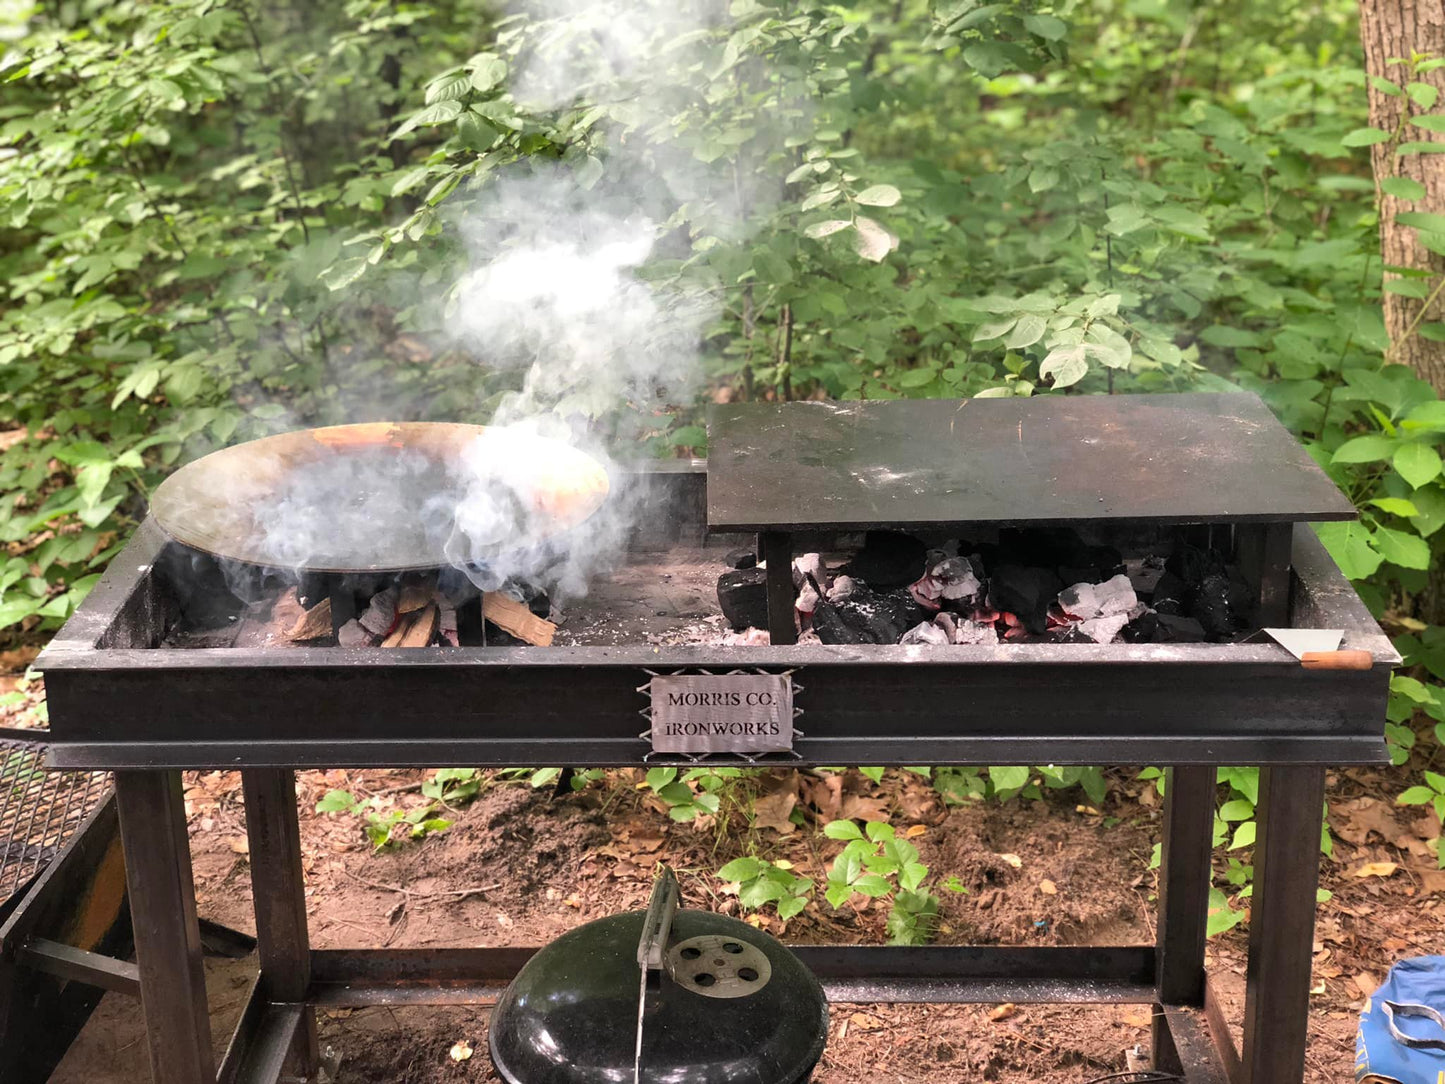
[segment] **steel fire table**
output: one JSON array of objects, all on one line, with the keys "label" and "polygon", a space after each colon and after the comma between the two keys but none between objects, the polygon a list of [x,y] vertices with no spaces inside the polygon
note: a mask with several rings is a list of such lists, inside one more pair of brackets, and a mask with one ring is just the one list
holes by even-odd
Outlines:
[{"label": "steel fire table", "polygon": [[[1129,947],[808,947],[798,950],[834,1000],[857,1002],[1135,1002],[1155,1005],[1155,1064],[1180,1070],[1191,1084],[1289,1084],[1302,1079],[1325,766],[1384,762],[1382,727],[1389,675],[1400,659],[1304,521],[1348,517],[1353,510],[1256,398],[1207,395],[725,407],[714,416],[713,464],[672,464],[649,475],[656,497],[623,566],[597,583],[568,621],[634,631],[698,615],[702,590],[724,567],[719,556],[756,531],[774,580],[775,646],[653,646],[641,634],[571,647],[185,649],[167,646],[210,560],[182,549],[147,520],[42,657],[50,703],[52,767],[114,770],[153,1078],[164,1084],[277,1081],[288,1064],[309,1075],[317,1064],[313,1006],[490,1002],[533,949],[312,949],[308,941],[293,770],[306,767],[613,766],[663,763],[638,736],[647,683],[657,674],[751,670],[792,675],[802,716],[794,757],[763,758],[784,765],[1156,764],[1168,767],[1156,942]],[[1115,532],[1179,533],[1231,548],[1260,591],[1260,624],[1338,629],[1361,669],[1311,669],[1274,643],[943,646],[790,645],[788,554],[818,537],[885,525],[922,533],[980,524],[1080,524]],[[218,1072],[212,1054],[180,775],[182,769],[240,769],[244,782],[261,974]],[[1243,1046],[1236,1048],[1206,982],[1204,963],[1216,766],[1261,766]]]}]

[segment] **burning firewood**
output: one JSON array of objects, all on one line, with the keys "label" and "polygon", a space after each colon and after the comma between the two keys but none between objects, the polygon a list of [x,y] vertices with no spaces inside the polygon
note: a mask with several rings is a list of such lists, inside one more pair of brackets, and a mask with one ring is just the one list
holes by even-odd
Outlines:
[{"label": "burning firewood", "polygon": [[331,601],[327,597],[318,604],[300,615],[286,633],[287,639],[293,642],[315,640],[330,636],[333,632]]},{"label": "burning firewood", "polygon": [[511,635],[535,646],[550,646],[558,626],[533,614],[525,605],[497,592],[489,592],[483,596],[482,605],[484,618]]},{"label": "burning firewood", "polygon": [[411,648],[428,646],[437,628],[438,608],[434,603],[427,603],[423,609],[412,615],[400,617],[394,630],[382,641],[381,646],[391,648]]}]

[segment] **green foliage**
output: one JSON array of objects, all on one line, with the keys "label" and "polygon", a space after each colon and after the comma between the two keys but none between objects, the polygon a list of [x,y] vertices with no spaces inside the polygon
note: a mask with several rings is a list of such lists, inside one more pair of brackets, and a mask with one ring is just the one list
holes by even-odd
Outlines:
[{"label": "green foliage", "polygon": [[785,861],[771,862],[754,857],[742,857],[725,864],[716,874],[724,881],[737,884],[739,904],[746,910],[758,910],[769,904],[773,905],[780,919],[786,921],[802,911],[810,898],[814,886],[810,879],[793,874],[791,864]]},{"label": "green foliage", "polygon": [[702,767],[690,769],[680,774],[676,767],[659,767],[648,770],[645,779],[646,785],[668,806],[671,819],[682,822],[692,821],[701,815],[717,815],[723,810],[725,801],[735,806],[742,802],[739,788],[741,781],[757,777],[758,770],[729,767]]},{"label": "green foliage", "polygon": [[886,923],[891,944],[923,944],[930,938],[938,913],[938,898],[922,887],[930,871],[919,859],[918,849],[905,839],[898,839],[892,824],[868,821],[861,830],[852,820],[836,820],[824,825],[824,832],[829,838],[848,842],[829,867],[825,897],[834,908],[839,908],[856,893],[872,899],[892,896],[892,904]]}]

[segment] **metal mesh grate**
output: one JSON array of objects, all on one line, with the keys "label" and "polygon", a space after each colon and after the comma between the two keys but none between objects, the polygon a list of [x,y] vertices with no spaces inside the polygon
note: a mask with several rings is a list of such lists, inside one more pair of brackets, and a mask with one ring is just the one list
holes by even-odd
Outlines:
[{"label": "metal mesh grate", "polygon": [[42,765],[46,746],[41,742],[0,740],[0,905],[19,891],[53,859],[86,816],[100,803],[110,783],[109,773],[47,772]]}]

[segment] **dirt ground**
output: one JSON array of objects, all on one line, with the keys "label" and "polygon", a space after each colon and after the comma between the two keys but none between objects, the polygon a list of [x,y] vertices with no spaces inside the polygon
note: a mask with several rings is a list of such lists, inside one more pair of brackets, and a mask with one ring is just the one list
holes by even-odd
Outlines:
[{"label": "dirt ground", "polygon": [[[680,870],[686,904],[737,914],[738,902],[710,873],[738,853],[785,859],[817,878],[839,845],[808,831],[780,832],[786,822],[738,833],[710,818],[691,824],[672,822],[634,774],[620,772],[562,798],[519,782],[491,782],[476,801],[452,811],[449,831],[374,853],[351,814],[316,814],[313,805],[331,788],[378,795],[402,808],[419,803],[420,772],[303,772],[299,784],[312,942],[318,947],[542,944],[581,922],[642,905],[658,860]],[[926,780],[891,771],[878,786],[852,772],[845,779],[791,771],[772,780],[762,798],[782,794],[812,816],[887,816],[911,836],[939,880],[956,876],[968,892],[943,891],[937,941],[1030,944],[1138,944],[1153,936],[1151,849],[1158,836],[1158,799],[1152,787],[1118,771],[1102,809],[1079,805],[1077,792],[1038,801],[944,806]],[[1351,1079],[1353,1032],[1359,1006],[1395,958],[1445,949],[1445,879],[1419,841],[1431,828],[1389,802],[1381,772],[1353,770],[1331,775],[1331,821],[1338,838],[1322,877],[1334,896],[1319,909],[1309,1057],[1309,1084],[1342,1084]],[[908,1083],[1082,1081],[1125,1069],[1125,1051],[1148,1041],[1149,1007],[839,1006],[833,1008],[828,1047],[815,1079],[823,1084],[873,1080]],[[486,1057],[486,1011],[470,1008],[380,1008],[322,1013],[322,1045],[339,1057],[342,1084],[495,1080]],[[237,929],[254,930],[239,781],[234,772],[188,775],[187,799],[200,912]],[[54,1078],[54,1084],[116,1084],[146,1079],[137,1005],[110,994]],[[784,928],[773,916],[754,921],[791,942],[878,942],[884,940],[884,909],[857,897],[836,913],[819,899]],[[208,961],[214,1037],[221,1048],[242,1002],[253,961]],[[1211,962],[1237,1023],[1243,1005],[1244,926],[1211,941]],[[465,1061],[450,1055],[459,1042],[474,1051]]]}]

